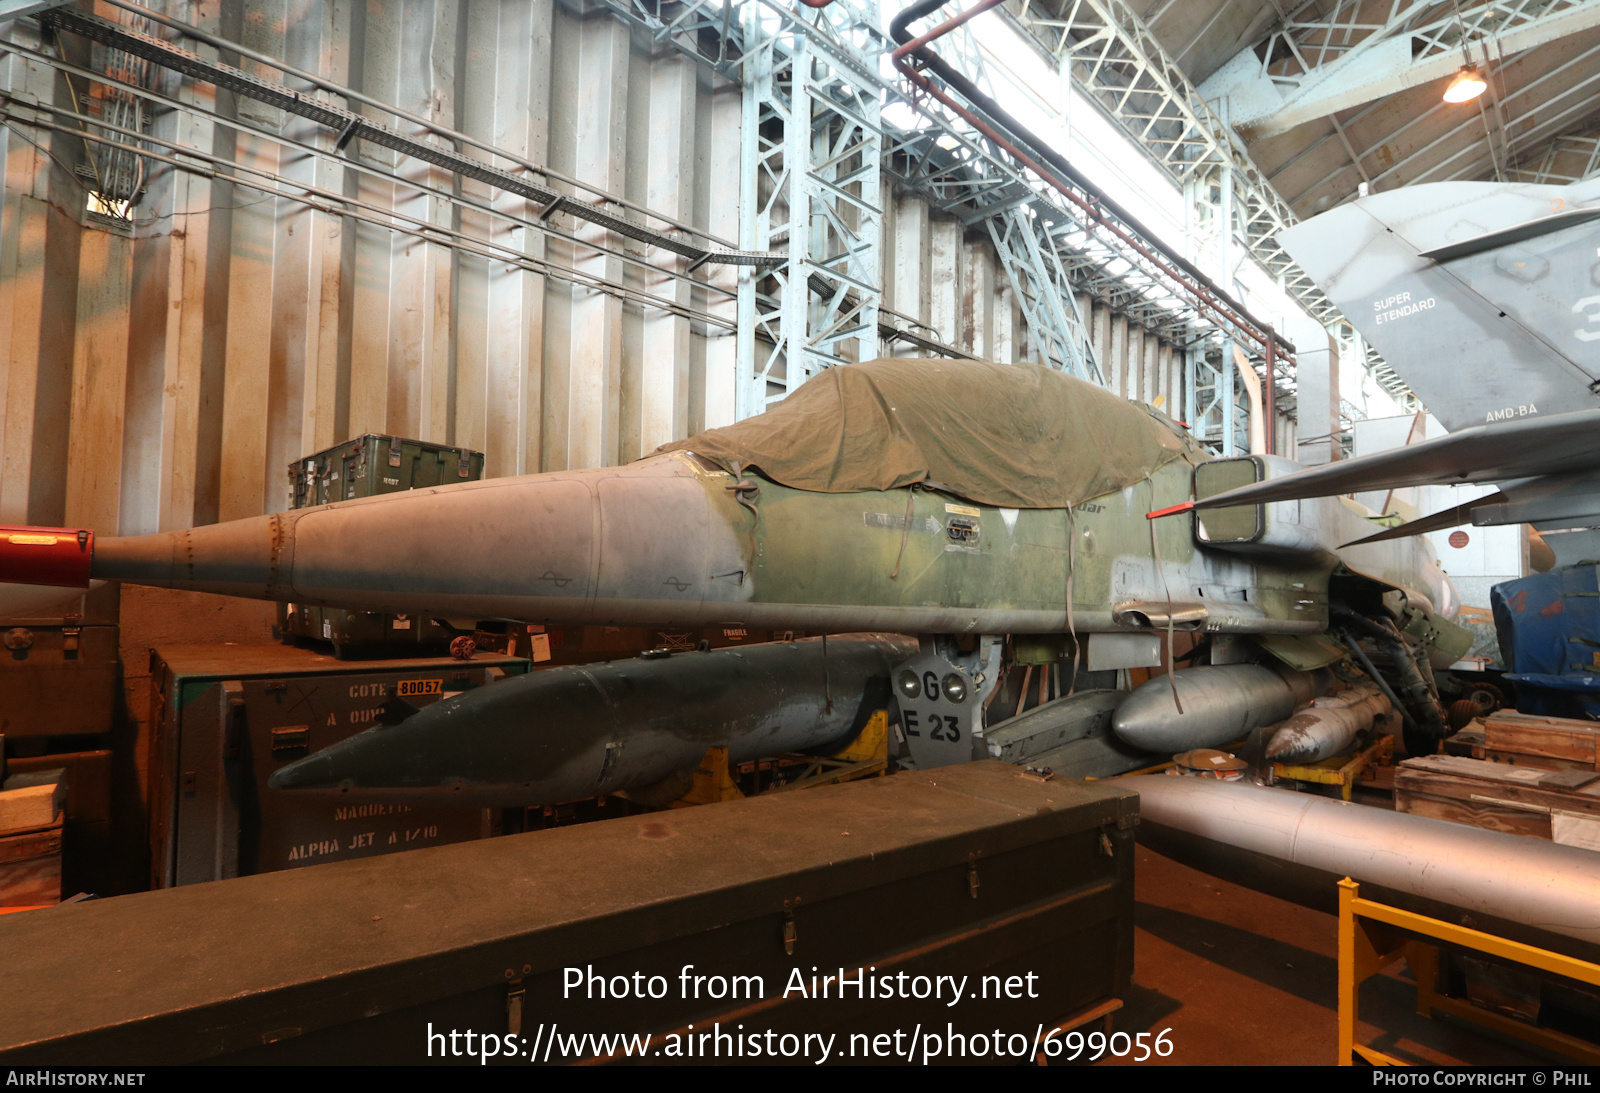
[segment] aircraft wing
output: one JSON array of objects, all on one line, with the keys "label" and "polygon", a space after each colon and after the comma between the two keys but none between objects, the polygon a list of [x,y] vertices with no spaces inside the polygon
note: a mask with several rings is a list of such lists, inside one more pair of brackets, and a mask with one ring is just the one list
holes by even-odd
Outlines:
[{"label": "aircraft wing", "polygon": [[1600,298],[1592,272],[1600,240],[1600,179],[1569,186],[1452,182],[1395,188],[1335,208],[1281,232],[1279,242],[1451,433],[1479,425],[1559,415],[1593,405],[1600,378]]},{"label": "aircraft wing", "polygon": [[1441,511],[1430,515],[1409,521],[1357,540],[1342,544],[1340,548],[1409,537],[1414,535],[1456,527],[1469,522],[1473,508],[1483,505],[1505,503],[1511,500],[1502,492],[1496,492]]},{"label": "aircraft wing", "polygon": [[1344,460],[1221,493],[1194,503],[1196,510],[1425,485],[1497,482],[1600,467],[1600,408],[1467,428],[1440,438],[1355,459]]}]

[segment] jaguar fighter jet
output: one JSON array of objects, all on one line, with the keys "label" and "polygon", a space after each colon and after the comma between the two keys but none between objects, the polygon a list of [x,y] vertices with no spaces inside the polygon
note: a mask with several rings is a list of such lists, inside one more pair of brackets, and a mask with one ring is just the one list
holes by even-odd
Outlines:
[{"label": "jaguar fighter jet", "polygon": [[[1364,508],[1342,499],[1236,507],[1184,521],[1147,521],[1146,512],[1299,468],[1273,456],[1215,460],[1161,412],[1043,367],[920,359],[884,360],[827,369],[766,414],[681,441],[633,464],[425,488],[155,535],[115,538],[84,529],[0,528],[0,578],[21,583],[80,585],[97,578],[274,600],[454,619],[510,618],[531,623],[759,627],[821,633],[900,633],[920,638],[916,652],[887,672],[871,667],[886,645],[862,646],[861,667],[829,674],[823,648],[788,657],[825,689],[845,679],[892,679],[901,758],[924,768],[998,753],[982,716],[1001,674],[1008,638],[1046,637],[1074,664],[1097,671],[1173,664],[1174,635],[1184,631],[1248,651],[1176,671],[1168,696],[1140,700],[1116,729],[1127,745],[1165,751],[1173,740],[1203,747],[1233,739],[1254,712],[1298,705],[1333,684],[1323,669],[1349,652],[1337,639],[1349,625],[1379,627],[1422,671],[1460,656],[1453,588],[1421,540],[1339,547],[1371,526]],[[500,750],[470,748],[458,716],[432,738],[462,763],[437,765],[439,785],[575,784],[548,771],[509,770]],[[572,730],[611,735],[587,748],[533,749],[541,762],[590,761],[608,790],[615,788],[622,728],[591,718]],[[498,692],[526,694],[529,732],[567,705],[547,682]],[[371,747],[405,736],[409,755],[426,753],[425,734],[377,727]],[[671,690],[672,662],[637,670],[691,705],[695,688]],[[859,698],[834,692],[811,706],[853,712]],[[630,716],[675,733],[646,701]],[[760,729],[718,700],[716,719]],[[492,719],[501,735],[517,718],[500,708]],[[753,686],[737,692],[752,707],[768,699]],[[336,781],[348,792],[356,778],[347,764]],[[570,672],[577,691],[597,685]],[[397,770],[391,755],[372,769]]]}]

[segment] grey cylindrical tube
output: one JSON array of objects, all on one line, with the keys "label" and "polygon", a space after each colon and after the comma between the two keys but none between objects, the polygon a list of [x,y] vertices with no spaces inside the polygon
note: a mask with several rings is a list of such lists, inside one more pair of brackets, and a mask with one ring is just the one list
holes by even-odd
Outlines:
[{"label": "grey cylindrical tube", "polygon": [[1170,850],[1194,866],[1296,901],[1328,907],[1336,900],[1335,881],[1343,876],[1384,891],[1397,902],[1422,901],[1600,946],[1600,855],[1589,850],[1311,795],[1241,783],[1163,776],[1134,776],[1123,783],[1140,791],[1141,839],[1162,853]]}]

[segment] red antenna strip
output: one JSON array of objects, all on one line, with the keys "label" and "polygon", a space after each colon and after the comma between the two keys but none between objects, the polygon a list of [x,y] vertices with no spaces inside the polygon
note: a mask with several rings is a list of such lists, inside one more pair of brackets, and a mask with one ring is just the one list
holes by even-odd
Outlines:
[{"label": "red antenna strip", "polygon": [[1185,501],[1183,503],[1163,509],[1154,511],[1147,513],[1147,519],[1154,519],[1191,510],[1194,508],[1194,501]]}]

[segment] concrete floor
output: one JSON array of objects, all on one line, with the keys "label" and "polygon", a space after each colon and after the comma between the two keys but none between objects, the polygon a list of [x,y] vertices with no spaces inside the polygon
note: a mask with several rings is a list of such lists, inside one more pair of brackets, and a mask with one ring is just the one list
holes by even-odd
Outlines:
[{"label": "concrete floor", "polygon": [[[1113,1023],[1118,1032],[1167,1030],[1175,1049],[1167,1058],[1136,1064],[1130,1059],[1106,1059],[1101,1065],[1332,1064],[1337,1048],[1337,918],[1221,881],[1140,847],[1137,860],[1135,968],[1133,982]],[[1426,1021],[1415,1013],[1415,994],[1400,965],[1366,983],[1361,995],[1361,1042],[1417,1063],[1513,1065],[1561,1061],[1527,1046],[1500,1041],[1487,1031],[1445,1016]]]}]

